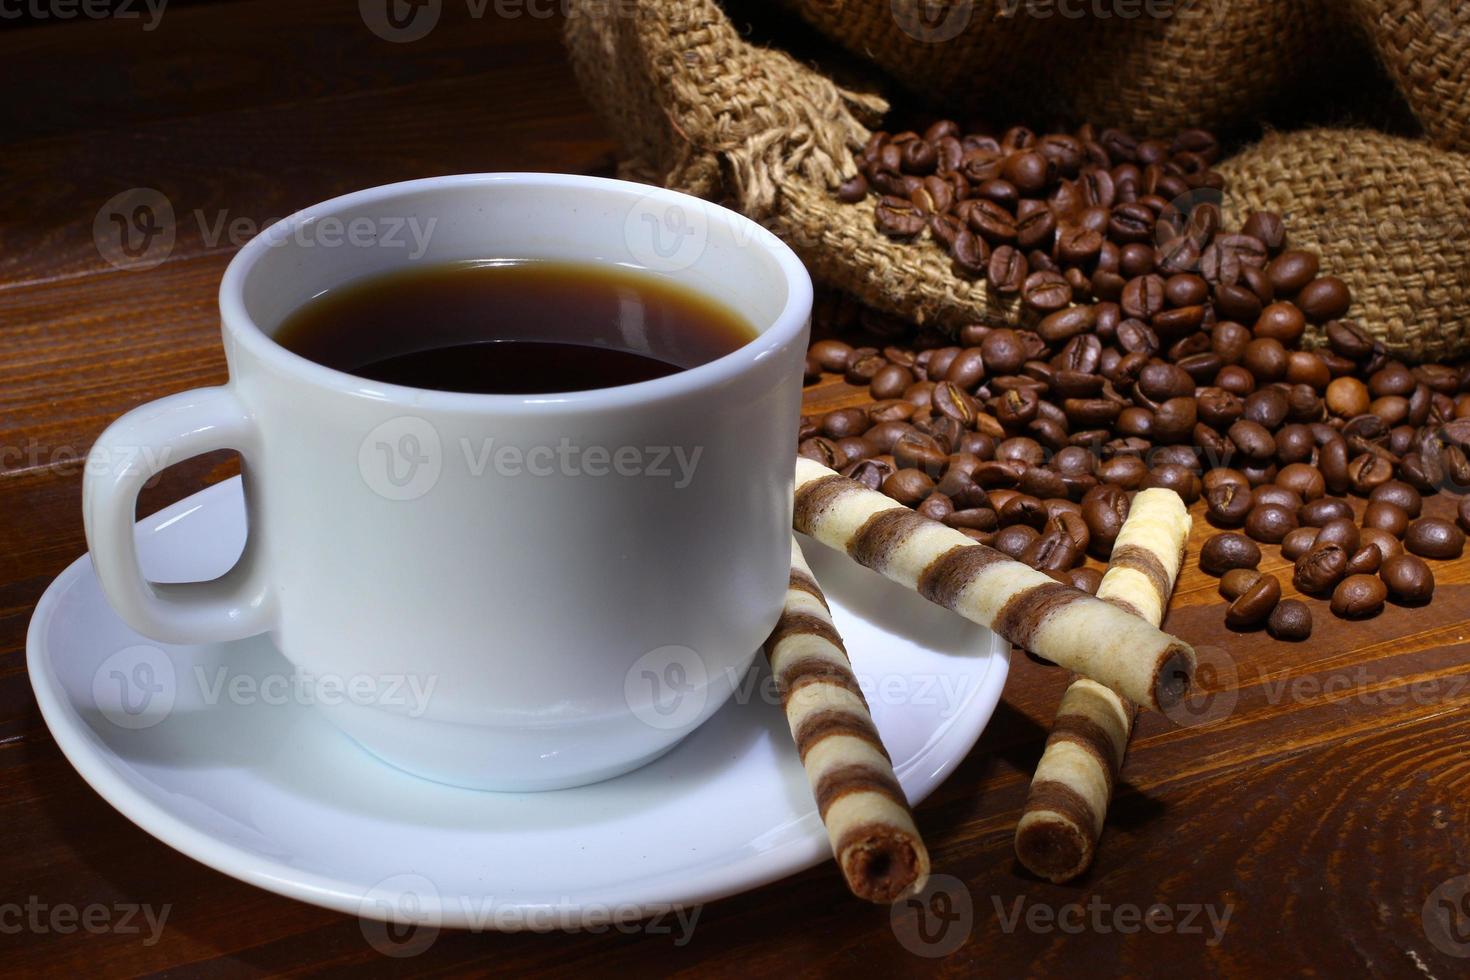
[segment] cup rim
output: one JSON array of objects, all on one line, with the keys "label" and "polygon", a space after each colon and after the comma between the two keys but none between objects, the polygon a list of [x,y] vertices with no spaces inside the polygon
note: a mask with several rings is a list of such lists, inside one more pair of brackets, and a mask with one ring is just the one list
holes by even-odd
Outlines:
[{"label": "cup rim", "polygon": [[[220,284],[218,296],[223,331],[258,359],[320,387],[378,401],[407,404],[419,410],[556,412],[561,410],[614,409],[683,397],[733,379],[798,339],[809,319],[814,295],[809,273],[790,247],[772,232],[736,211],[682,192],[611,178],[559,173],[507,172],[456,174],[394,182],[344,194],[301,209],[256,235],[230,260]],[[527,394],[494,394],[445,391],[372,381],[319,363],[288,350],[266,333],[245,308],[244,282],[259,260],[277,245],[271,235],[287,234],[343,211],[417,192],[503,184],[615,192],[633,201],[648,200],[699,210],[709,222],[735,227],[750,246],[764,248],[775,261],[786,283],[786,304],[770,324],[742,347],[704,364],[655,379],[607,388],[580,391]]]}]

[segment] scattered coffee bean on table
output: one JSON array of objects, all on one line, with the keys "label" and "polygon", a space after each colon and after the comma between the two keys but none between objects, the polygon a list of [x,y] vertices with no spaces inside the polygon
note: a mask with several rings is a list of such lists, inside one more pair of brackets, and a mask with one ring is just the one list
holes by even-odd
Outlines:
[{"label": "scattered coffee bean on table", "polygon": [[1272,612],[1268,620],[1267,627],[1269,634],[1276,639],[1289,642],[1300,642],[1310,637],[1313,623],[1310,609],[1306,603],[1295,599],[1287,599],[1280,602]]}]

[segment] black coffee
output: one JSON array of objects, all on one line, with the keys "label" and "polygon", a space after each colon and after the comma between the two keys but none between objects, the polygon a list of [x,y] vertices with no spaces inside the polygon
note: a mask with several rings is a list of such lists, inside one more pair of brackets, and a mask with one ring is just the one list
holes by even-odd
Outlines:
[{"label": "black coffee", "polygon": [[653,274],[600,264],[494,260],[448,264],[403,270],[347,284],[313,298],[283,321],[274,338],[284,347],[321,364],[371,380],[444,391],[521,394],[580,391],[642,382],[696,367],[736,350],[754,338],[755,330],[735,312],[714,300]]}]

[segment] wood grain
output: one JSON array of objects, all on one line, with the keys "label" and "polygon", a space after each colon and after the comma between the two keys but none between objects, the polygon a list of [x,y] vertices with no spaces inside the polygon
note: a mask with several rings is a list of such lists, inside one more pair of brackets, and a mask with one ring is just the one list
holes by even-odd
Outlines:
[{"label": "wood grain", "polygon": [[[919,911],[873,909],[851,899],[829,866],[705,907],[686,946],[667,934],[441,935],[421,957],[400,964],[373,951],[356,920],[277,897],[204,868],[154,840],[102,802],[63,758],[38,715],[24,667],[24,634],[32,606],[50,580],[83,551],[77,461],[109,419],[146,399],[224,378],[213,294],[235,242],[205,240],[193,212],[264,220],[333,194],[374,183],[453,171],[503,169],[607,170],[611,140],[575,92],[549,18],[470,17],[466,5],[446,0],[441,24],[422,42],[389,45],[365,29],[352,2],[241,1],[170,7],[155,32],[112,21],[38,24],[0,34],[0,62],[17,85],[0,107],[0,174],[9,193],[0,202],[0,903],[143,903],[171,909],[158,943],[136,934],[64,935],[48,929],[0,933],[0,971],[249,975],[327,971],[586,975],[590,970],[735,975],[869,971],[1052,976],[1101,973],[1256,975],[1267,971],[1376,976],[1462,975],[1462,963],[1426,936],[1420,913],[1436,885],[1470,871],[1470,627],[1470,560],[1435,564],[1440,587],[1433,605],[1347,625],[1312,599],[1316,634],[1298,646],[1226,631],[1214,581],[1188,562],[1166,626],[1213,654],[1198,712],[1179,725],[1152,715],[1141,719],[1092,872],[1067,887],[1032,880],[1012,858],[1011,835],[1066,677],[1016,656],[1003,703],[976,750],[917,813],[938,870],[973,911],[968,928],[934,929],[958,948],[945,957],[924,958],[898,939]],[[92,237],[93,218],[112,194],[135,185],[159,188],[183,219],[168,260],[145,272],[108,266]],[[1230,909],[1222,941],[1199,932],[1119,933],[1110,914],[1153,905]],[[233,471],[227,454],[172,467],[139,503],[146,513]],[[1068,914],[1075,903],[1111,910],[1075,933],[1026,923],[1026,910]],[[831,378],[808,393],[809,411],[860,401],[861,392]],[[1192,546],[1209,531],[1199,519]]]}]

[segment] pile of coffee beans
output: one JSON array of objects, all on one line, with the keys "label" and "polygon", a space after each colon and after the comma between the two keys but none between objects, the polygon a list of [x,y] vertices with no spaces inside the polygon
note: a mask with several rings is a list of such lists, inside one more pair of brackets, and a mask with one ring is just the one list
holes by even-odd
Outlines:
[{"label": "pile of coffee beans", "polygon": [[[1017,295],[1026,308],[1039,314],[1058,313],[1088,297],[1120,301],[1132,281],[1157,271],[1168,275],[1209,268],[1235,283],[1244,264],[1260,270],[1266,248],[1282,239],[1281,221],[1254,220],[1238,235],[1218,233],[1218,208],[1197,218],[1215,225],[1189,228],[1195,198],[1217,201],[1225,181],[1212,167],[1222,153],[1218,140],[1204,129],[1180,132],[1172,141],[1135,139],[1120,130],[1083,126],[1074,133],[1038,134],[1022,126],[1000,133],[964,133],[954,120],[939,120],[919,132],[873,133],[858,161],[860,172],[837,190],[838,199],[853,203],[878,194],[873,218],[879,232],[907,242],[928,238],[947,251],[956,276],[986,280],[999,295]],[[1167,312],[1163,328],[1187,329],[1203,296],[1193,296],[1190,285],[1179,282],[1165,305],[1161,278],[1135,284],[1132,305],[1149,308],[1149,317]],[[1338,280],[1325,280],[1302,290],[1302,302],[1334,317],[1346,306],[1346,289]],[[1085,313],[1053,319],[1052,332],[1072,330]],[[1292,266],[1305,288],[1317,275],[1314,263]]]},{"label": "pile of coffee beans", "polygon": [[[799,452],[1077,587],[1095,590],[1098,574],[1083,565],[1087,554],[1106,561],[1135,490],[1157,486],[1175,490],[1222,532],[1202,548],[1201,566],[1222,578],[1229,625],[1296,641],[1311,635],[1312,613],[1302,600],[1282,599],[1281,582],[1255,571],[1266,543],[1297,563],[1292,585],[1346,617],[1373,616],[1386,602],[1428,602],[1435,581],[1426,561],[1459,558],[1470,523],[1470,497],[1460,503],[1459,524],[1421,515],[1423,495],[1470,489],[1470,365],[1405,365],[1347,317],[1353,298],[1343,281],[1322,273],[1317,255],[1289,247],[1284,221],[1274,212],[1253,212],[1238,232],[1224,229],[1219,205],[1201,192],[1220,187],[1217,142],[1207,133],[1189,130],[1170,142],[1134,140],[1112,129],[1040,136],[1020,128],[998,136],[962,135],[954,123],[940,122],[919,133],[877,134],[863,155],[861,175],[840,191],[847,201],[882,193],[876,220],[887,234],[947,242],[958,274],[985,276],[998,291],[1020,293],[1026,327],[968,324],[952,334],[919,328],[830,295],[820,306],[806,369],[809,383],[834,374],[868,389],[871,403],[801,420]],[[1322,349],[1301,349],[1309,323],[1328,340]],[[1367,501],[1359,522],[1354,497]]]}]

